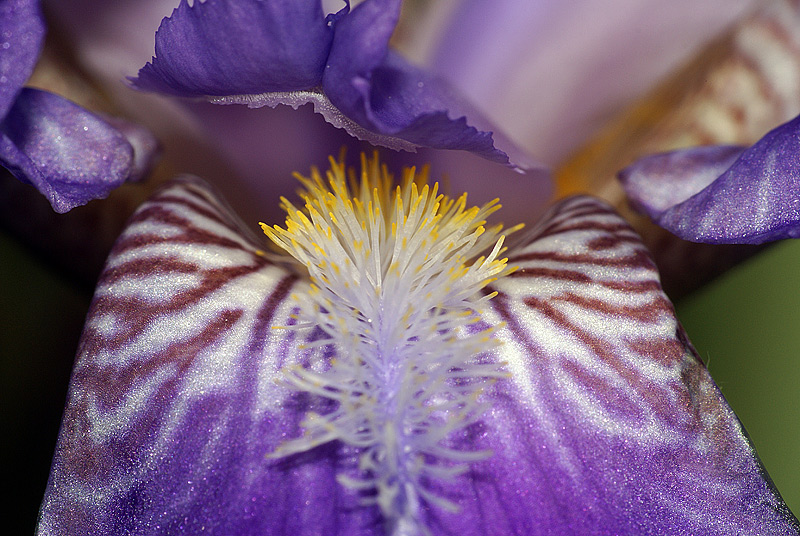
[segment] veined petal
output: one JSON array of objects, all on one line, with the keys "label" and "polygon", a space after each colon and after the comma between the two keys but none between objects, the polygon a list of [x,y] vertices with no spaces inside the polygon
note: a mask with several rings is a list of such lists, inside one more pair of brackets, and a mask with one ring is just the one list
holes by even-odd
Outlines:
[{"label": "veined petal", "polygon": [[698,147],[645,157],[620,172],[620,180],[634,204],[661,226],[683,239],[696,242],[759,244],[780,239],[800,237],[800,123],[798,117],[766,134],[762,139],[749,148],[725,147]]},{"label": "veined petal", "polygon": [[463,509],[456,515],[442,515],[436,520],[454,534],[632,534],[777,535],[798,534],[798,523],[772,488],[745,434],[687,340],[661,287],[652,259],[628,225],[601,201],[578,197],[561,202],[508,258],[520,270],[492,285],[499,295],[489,302],[493,310],[484,317],[489,324],[507,323],[497,334],[504,341],[496,357],[507,361],[511,379],[491,392],[492,408],[474,434],[482,447],[494,450],[494,456],[473,466],[470,486],[453,486],[452,492]]},{"label": "veined petal", "polygon": [[[332,49],[323,79],[323,91],[334,106],[368,132],[359,138],[395,149],[421,147],[466,150],[493,161],[523,169],[535,166],[527,156],[509,140],[498,134],[481,113],[458,96],[445,82],[414,66],[389,50],[389,39],[398,20],[400,3],[396,0],[368,0],[337,22]],[[369,132],[390,137],[388,142],[375,139]]]},{"label": "veined petal", "polygon": [[0,127],[0,162],[22,181],[33,185],[49,200],[55,211],[62,213],[93,199],[106,197],[110,191],[123,183],[131,175],[134,153],[132,146],[122,134],[102,119],[68,100],[48,92],[31,88],[23,88]]},{"label": "veined petal", "polygon": [[[92,534],[199,532],[272,535],[299,534],[365,535],[386,533],[377,508],[360,504],[359,494],[338,484],[335,477],[353,473],[358,453],[336,442],[278,462],[264,459],[282,443],[299,436],[302,416],[314,409],[325,415],[336,407],[275,383],[284,365],[330,366],[331,349],[313,342],[326,336],[318,329],[269,329],[294,323],[296,309],[288,294],[305,291],[302,279],[264,254],[218,199],[198,180],[186,178],[169,185],[141,208],[118,242],[101,277],[74,370],[67,407],[40,520],[39,534],[81,533]],[[447,483],[448,466],[431,475],[434,494],[461,507],[457,515],[425,502],[421,514],[433,534],[732,534],[797,535],[798,525],[765,478],[739,424],[689,345],[660,286],[651,260],[631,229],[604,204],[578,197],[556,207],[508,259],[522,269],[492,285],[498,293],[483,316],[504,343],[488,359],[505,363],[511,378],[487,387],[491,405],[481,418],[441,446],[465,454],[492,449],[494,454]],[[309,368],[309,378],[323,370]]]},{"label": "veined petal", "polygon": [[268,260],[250,234],[201,180],[185,178],[169,185],[139,209],[116,245],[101,276],[76,361],[66,410],[37,534],[161,534],[174,532],[236,534],[373,534],[377,526],[375,509],[359,507],[359,500],[334,481],[347,459],[334,445],[301,460],[269,461],[264,458],[284,440],[300,434],[300,417],[316,407],[313,400],[290,396],[291,390],[275,383],[282,365],[303,362],[325,349],[300,349],[301,345],[321,335],[315,332],[300,337],[294,330],[272,330],[273,325],[291,325],[294,306],[287,299],[297,285],[297,276]]},{"label": "veined petal", "polygon": [[39,0],[1,0],[0,5],[0,47],[3,51],[0,55],[0,121],[7,114],[13,102],[26,80],[30,77],[39,55],[45,31],[45,25],[39,6]]},{"label": "veined petal", "polygon": [[319,0],[239,0],[235,1],[217,0],[195,1],[191,7],[187,0],[182,0],[170,17],[164,19],[156,34],[155,56],[130,82],[138,89],[186,97],[220,96],[306,90],[320,86],[333,32],[326,22]]}]

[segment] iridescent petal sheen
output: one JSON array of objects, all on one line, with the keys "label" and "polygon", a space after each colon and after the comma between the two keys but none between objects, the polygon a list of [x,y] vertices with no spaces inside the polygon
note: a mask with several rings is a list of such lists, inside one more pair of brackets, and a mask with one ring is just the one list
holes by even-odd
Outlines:
[{"label": "iridescent petal sheen", "polygon": [[[301,417],[311,408],[325,413],[331,407],[312,395],[301,395],[278,381],[280,368],[293,362],[325,367],[334,350],[307,344],[322,335],[318,330],[271,329],[293,324],[296,308],[289,295],[306,289],[303,276],[275,258],[200,180],[185,177],[168,185],[137,211],[114,249],[99,282],[74,369],[67,406],[37,534],[200,533],[279,535],[378,535],[386,532],[376,507],[360,505],[360,495],[336,483],[336,475],[352,469],[358,453],[334,443],[282,461],[264,459],[281,441],[299,436]],[[461,506],[456,515],[425,503],[423,515],[433,534],[487,535],[610,534],[798,535],[798,525],[768,481],[742,429],[689,344],[660,285],[654,265],[635,233],[605,205],[585,197],[561,202],[515,245],[509,260],[521,269],[492,285],[498,293],[483,317],[505,344],[485,358],[505,362],[511,377],[486,386],[490,407],[481,420],[448,441],[458,450],[492,449],[494,454],[448,484],[435,483],[437,494]]]},{"label": "iridescent petal sheen", "polygon": [[620,178],[627,193],[635,206],[647,214],[658,224],[683,239],[696,242],[758,244],[781,239],[800,237],[800,121],[800,116],[768,133],[754,145],[748,148],[718,146],[690,148],[643,158],[620,172]]},{"label": "iridescent petal sheen", "polygon": [[91,200],[106,197],[110,191],[124,182],[130,175],[133,168],[134,150],[123,134],[94,114],[61,97],[48,92],[31,88],[23,88],[0,127],[0,163],[22,181],[34,186],[49,200],[55,211],[62,213]]},{"label": "iridescent petal sheen", "polygon": [[45,32],[45,25],[39,6],[39,0],[0,0],[0,70],[0,120],[7,114],[13,102],[23,85],[31,75],[39,55]]}]

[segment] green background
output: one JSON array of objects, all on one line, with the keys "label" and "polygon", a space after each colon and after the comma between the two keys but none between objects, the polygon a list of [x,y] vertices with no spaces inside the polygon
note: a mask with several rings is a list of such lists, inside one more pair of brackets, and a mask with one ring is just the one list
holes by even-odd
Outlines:
[{"label": "green background", "polygon": [[678,316],[718,385],[746,428],[764,464],[789,507],[797,514],[800,510],[800,407],[797,397],[800,376],[800,241],[794,240],[777,244],[728,272],[699,291],[677,304]]}]

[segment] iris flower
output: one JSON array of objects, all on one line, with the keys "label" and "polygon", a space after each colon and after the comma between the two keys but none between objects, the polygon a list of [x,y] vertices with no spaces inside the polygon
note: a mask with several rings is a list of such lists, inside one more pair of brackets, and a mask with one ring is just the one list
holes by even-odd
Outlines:
[{"label": "iris flower", "polygon": [[94,199],[107,197],[109,192],[127,180],[141,179],[148,169],[156,152],[156,143],[151,134],[142,128],[120,119],[100,117],[57,95],[43,90],[23,86],[33,71],[44,39],[45,27],[38,0],[5,0],[0,3],[0,33],[3,51],[0,57],[0,163],[23,182],[33,186],[48,199],[55,211],[63,213]]},{"label": "iris flower", "polygon": [[[270,251],[202,180],[186,176],[169,183],[138,210],[117,243],[100,278],[75,365],[67,406],[40,519],[39,534],[161,534],[165,533],[280,534],[799,534],[800,526],[772,486],[744,432],[692,348],[660,286],[655,266],[634,231],[604,203],[584,196],[563,200],[526,231],[485,224],[495,204],[469,209],[465,200],[445,197],[412,170],[405,170],[398,190],[375,157],[348,178],[343,161],[332,161],[329,173],[302,177],[304,203],[298,208],[285,199],[286,227],[263,225],[268,237],[289,256]],[[512,166],[493,134],[469,127],[469,118],[453,117],[440,93],[414,92],[410,79],[429,87],[428,80],[386,51],[393,23],[373,24],[392,10],[375,0],[325,19],[316,7],[297,17],[298,3],[238,2],[266,9],[231,18],[258,34],[274,16],[290,42],[314,28],[333,37],[302,42],[325,52],[333,81],[328,86],[316,60],[299,83],[281,71],[277,82],[243,74],[255,56],[221,56],[204,38],[221,34],[226,21],[202,15],[234,4],[211,0],[190,6],[184,1],[160,31],[162,48],[133,84],[182,95],[283,102],[298,95],[324,104],[350,131],[376,141],[465,149]],[[340,36],[353,62],[345,65],[333,61]],[[269,48],[306,61],[312,52],[288,47]]]},{"label": "iris flower", "polygon": [[[453,214],[446,200],[407,184],[393,200],[374,161],[364,166],[363,185],[347,192],[341,164],[333,165],[331,195],[321,179],[310,178],[305,213],[288,204],[287,229],[270,231],[299,253],[299,267],[270,255],[203,182],[189,177],[174,182],[140,208],[116,245],[98,286],[74,370],[66,412],[38,533],[153,534],[176,532],[238,534],[547,534],[797,534],[797,523],[767,481],[744,432],[692,349],[658,283],[655,267],[633,231],[603,203],[580,196],[560,203],[508,252],[508,263],[518,270],[479,289],[495,273],[478,271],[498,258],[474,259],[487,207]],[[379,366],[401,369],[393,387],[380,384]],[[388,397],[403,410],[389,411]],[[499,344],[482,346],[482,336]],[[427,293],[443,304],[430,305]]]}]

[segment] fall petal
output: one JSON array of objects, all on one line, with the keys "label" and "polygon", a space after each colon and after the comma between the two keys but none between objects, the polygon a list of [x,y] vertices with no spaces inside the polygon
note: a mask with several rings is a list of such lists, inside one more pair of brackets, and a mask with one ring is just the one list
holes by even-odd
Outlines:
[{"label": "fall petal", "polygon": [[800,237],[800,164],[797,156],[800,152],[800,116],[768,133],[754,145],[746,149],[731,147],[698,147],[647,157],[636,162],[620,173],[624,188],[635,204],[651,217],[658,224],[683,239],[696,242],[759,244],[780,239]]},{"label": "fall petal", "polygon": [[[39,534],[59,534],[67,528],[87,534],[158,534],[177,531],[247,534],[383,534],[379,512],[336,481],[336,476],[352,471],[357,453],[336,443],[279,461],[264,459],[284,440],[300,436],[302,416],[311,409],[326,413],[330,405],[276,383],[281,367],[291,363],[325,363],[331,356],[326,347],[307,346],[322,333],[270,328],[292,325],[296,308],[288,295],[303,291],[303,281],[273,259],[200,180],[187,178],[172,183],[139,210],[115,247],[99,283],[74,370],[69,399],[41,517]],[[491,448],[495,454],[450,483],[432,482],[435,493],[461,507],[454,515],[426,503],[423,516],[434,534],[616,534],[798,534],[796,522],[766,480],[742,429],[691,349],[660,287],[651,259],[629,227],[604,205],[583,197],[561,203],[531,232],[509,259],[522,269],[493,285],[499,293],[484,316],[504,342],[493,358],[507,363],[511,377],[489,388],[490,407],[480,421],[448,441],[462,452]]]},{"label": "fall petal", "polygon": [[661,290],[654,264],[634,232],[606,204],[587,198],[573,198],[560,203],[508,257],[520,270],[492,285],[499,293],[484,317],[489,324],[507,323],[497,334],[504,342],[496,358],[507,361],[510,380],[498,382],[490,394],[491,408],[471,437],[461,439],[494,450],[494,456],[473,466],[468,485],[458,482],[450,488],[451,498],[463,507],[458,514],[437,516],[433,528],[446,527],[451,534],[633,534],[780,535],[798,534],[797,522],[772,487],[740,425],[687,340],[670,303]]},{"label": "fall petal", "polygon": [[48,199],[55,210],[62,213],[93,199],[106,197],[110,191],[124,182],[130,175],[133,166],[134,152],[132,146],[122,134],[102,119],[62,97],[37,89],[23,88],[0,127],[0,162],[22,181],[33,185]]},{"label": "fall petal", "polygon": [[375,511],[358,507],[358,500],[336,483],[335,476],[348,459],[332,447],[300,460],[272,461],[264,459],[285,437],[299,434],[299,420],[315,401],[290,396],[290,390],[275,384],[278,369],[286,363],[306,359],[312,352],[297,347],[317,333],[298,338],[295,332],[270,328],[292,323],[293,306],[286,299],[297,286],[297,276],[266,259],[259,245],[200,180],[186,178],[170,184],[139,209],[116,245],[99,282],[74,369],[67,408],[37,534],[155,534],[208,531],[226,534],[373,534]]}]

